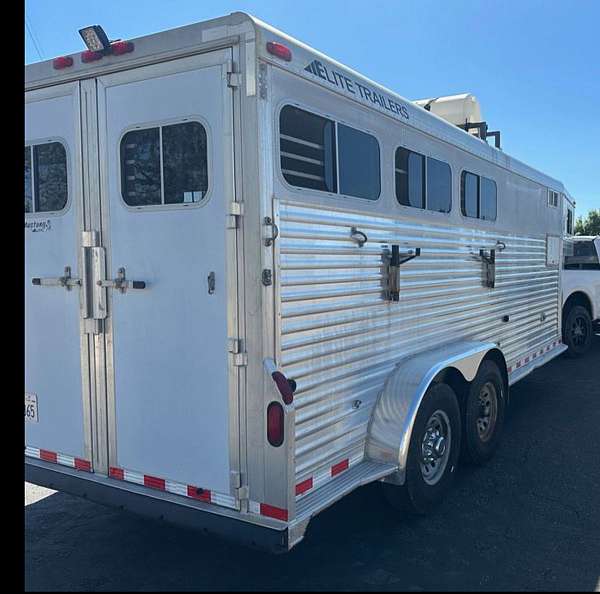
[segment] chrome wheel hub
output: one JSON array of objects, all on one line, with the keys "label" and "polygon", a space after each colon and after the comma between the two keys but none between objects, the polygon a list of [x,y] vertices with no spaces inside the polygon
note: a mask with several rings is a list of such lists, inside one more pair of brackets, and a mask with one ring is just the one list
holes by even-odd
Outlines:
[{"label": "chrome wheel hub", "polygon": [[479,414],[476,422],[478,435],[481,441],[488,441],[493,435],[497,419],[498,409],[498,398],[496,388],[492,382],[486,382],[482,387],[479,394]]},{"label": "chrome wheel hub", "polygon": [[441,410],[437,410],[432,414],[427,423],[421,444],[421,456],[420,465],[422,476],[426,483],[432,485],[437,483],[444,473],[449,457],[451,441],[451,432],[449,419],[446,413]]}]

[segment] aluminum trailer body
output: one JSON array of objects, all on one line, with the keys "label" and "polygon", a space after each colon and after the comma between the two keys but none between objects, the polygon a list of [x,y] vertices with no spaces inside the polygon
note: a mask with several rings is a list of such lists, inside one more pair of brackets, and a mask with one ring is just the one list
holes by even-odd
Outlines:
[{"label": "aluminum trailer body", "polygon": [[508,387],[564,350],[561,337],[562,184],[522,163],[350,69],[246,14],[235,14],[131,40],[128,52],[83,62],[79,54],[26,66],[25,214],[26,376],[26,479],[41,484],[277,550],[287,550],[302,539],[310,518],[355,488],[375,480],[404,485],[413,425],[431,384],[451,376],[470,386],[484,361],[494,361]]}]

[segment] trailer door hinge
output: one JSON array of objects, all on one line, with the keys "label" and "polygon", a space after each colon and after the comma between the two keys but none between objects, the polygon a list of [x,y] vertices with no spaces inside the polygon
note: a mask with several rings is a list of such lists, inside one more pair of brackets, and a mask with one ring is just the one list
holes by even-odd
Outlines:
[{"label": "trailer door hinge", "polygon": [[230,229],[236,229],[240,227],[240,219],[243,215],[243,207],[241,202],[231,202],[229,211],[228,215],[227,228]]},{"label": "trailer door hinge", "polygon": [[230,484],[231,488],[234,492],[237,499],[240,500],[249,499],[249,489],[247,485],[242,486],[241,473],[238,471],[231,471],[230,476]]},{"label": "trailer door hinge", "polygon": [[247,366],[247,353],[242,351],[242,343],[241,339],[230,338],[228,350],[233,356],[233,360],[234,366]]},{"label": "trailer door hinge", "polygon": [[239,87],[240,86],[242,81],[241,77],[241,73],[237,72],[233,72],[231,71],[227,73],[227,83],[228,87],[233,88]]}]

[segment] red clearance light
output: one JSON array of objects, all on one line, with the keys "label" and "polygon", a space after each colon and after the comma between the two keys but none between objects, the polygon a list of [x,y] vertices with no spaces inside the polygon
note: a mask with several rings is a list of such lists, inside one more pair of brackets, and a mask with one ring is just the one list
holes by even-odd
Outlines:
[{"label": "red clearance light", "polygon": [[279,58],[289,62],[292,58],[292,54],[290,49],[284,45],[277,42],[267,42],[266,48],[269,53]]},{"label": "red clearance light", "polygon": [[134,51],[134,43],[127,41],[117,41],[110,44],[111,52],[114,55],[120,55]]},{"label": "red clearance light", "polygon": [[81,58],[82,62],[87,63],[102,59],[103,55],[103,53],[99,51],[93,51],[87,50],[81,53]]},{"label": "red clearance light", "polygon": [[267,406],[267,437],[269,444],[275,447],[278,447],[282,445],[284,438],[284,411],[282,406],[280,403],[273,401]]},{"label": "red clearance light", "polygon": [[295,380],[288,380],[280,371],[276,371],[272,373],[272,377],[276,384],[280,393],[285,404],[290,405],[293,401],[293,395],[295,387]]},{"label": "red clearance light", "polygon": [[72,66],[73,64],[73,58],[69,56],[61,56],[63,57],[58,57],[53,60],[53,68],[56,69],[61,69]]}]

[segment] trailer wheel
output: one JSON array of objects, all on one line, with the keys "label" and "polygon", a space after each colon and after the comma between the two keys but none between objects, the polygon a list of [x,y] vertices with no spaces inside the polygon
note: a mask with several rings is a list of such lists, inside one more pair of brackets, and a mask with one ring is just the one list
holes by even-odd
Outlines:
[{"label": "trailer wheel", "polygon": [[569,310],[563,325],[563,342],[568,346],[567,355],[571,357],[578,357],[584,354],[588,349],[591,343],[592,333],[592,323],[590,315],[587,309],[580,305],[576,305]]},{"label": "trailer wheel", "polygon": [[464,405],[463,434],[463,455],[469,463],[480,465],[488,461],[493,455],[499,444],[504,423],[506,400],[504,380],[498,367],[494,362],[486,360],[481,365],[469,389]]},{"label": "trailer wheel", "polygon": [[437,382],[429,387],[420,405],[412,431],[406,467],[405,484],[400,486],[382,482],[383,493],[388,502],[395,508],[408,513],[423,515],[427,513],[441,501],[453,482],[460,451],[461,427],[460,412],[456,395],[449,385]]}]

